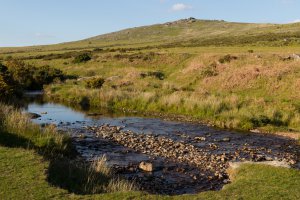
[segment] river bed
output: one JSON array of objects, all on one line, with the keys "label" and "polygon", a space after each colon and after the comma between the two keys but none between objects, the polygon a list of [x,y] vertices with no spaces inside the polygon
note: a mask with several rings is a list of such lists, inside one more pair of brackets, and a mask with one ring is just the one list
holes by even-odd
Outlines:
[{"label": "river bed", "polygon": [[[128,116],[124,113],[112,113],[102,110],[95,112],[76,110],[61,104],[41,101],[33,101],[24,108],[26,112],[38,114],[42,117],[32,120],[40,125],[55,124],[58,128],[69,133],[72,137],[77,150],[86,160],[91,161],[103,156],[107,157],[107,163],[121,176],[129,180],[134,180],[143,190],[151,193],[172,195],[179,194],[196,193],[209,190],[219,190],[226,184],[230,182],[225,172],[229,162],[236,161],[253,161],[257,162],[269,160],[286,161],[294,167],[299,166],[299,147],[295,141],[286,138],[270,135],[239,132],[215,129],[204,125],[151,118],[135,116]],[[151,172],[145,172],[139,168],[139,164],[143,161],[147,163],[155,163],[156,169]]]}]

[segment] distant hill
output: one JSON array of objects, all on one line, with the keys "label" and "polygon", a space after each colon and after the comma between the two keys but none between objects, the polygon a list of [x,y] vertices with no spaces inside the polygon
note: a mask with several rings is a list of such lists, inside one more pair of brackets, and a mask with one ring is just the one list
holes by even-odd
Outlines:
[{"label": "distant hill", "polygon": [[107,34],[97,36],[83,40],[53,45],[32,47],[38,49],[71,49],[103,47],[143,47],[147,46],[152,47],[163,47],[192,46],[228,46],[232,45],[236,46],[245,45],[272,46],[281,46],[300,45],[300,23],[286,24],[264,24],[246,23],[228,22],[221,20],[200,20],[193,18],[189,18],[172,22],[168,22],[163,24],[158,24],[127,29]]},{"label": "distant hill", "polygon": [[87,41],[112,45],[136,44],[138,45],[143,44],[147,44],[151,45],[156,44],[163,45],[186,46],[196,46],[219,45],[241,45],[246,44],[267,45],[269,44],[273,46],[300,44],[300,23],[288,24],[264,24],[228,22],[220,20],[198,20],[194,18],[190,18],[161,24],[140,27],[128,29],[108,34],[100,35],[83,41]]}]

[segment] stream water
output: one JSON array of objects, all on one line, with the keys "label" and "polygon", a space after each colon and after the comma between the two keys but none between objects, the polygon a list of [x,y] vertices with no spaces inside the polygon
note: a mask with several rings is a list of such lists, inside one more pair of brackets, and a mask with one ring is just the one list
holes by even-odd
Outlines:
[{"label": "stream water", "polygon": [[[210,177],[206,174],[198,167],[192,163],[186,162],[180,162],[175,158],[141,152],[105,137],[98,137],[91,128],[105,125],[108,127],[119,127],[126,132],[129,131],[138,134],[168,138],[175,142],[193,145],[193,147],[202,151],[209,156],[213,156],[225,155],[227,161],[239,161],[250,160],[254,161],[275,160],[290,162],[294,166],[299,165],[299,148],[294,141],[281,137],[261,134],[245,133],[215,129],[204,125],[171,121],[166,121],[162,119],[158,119],[134,116],[127,116],[123,113],[112,113],[102,110],[96,112],[76,110],[61,104],[43,101],[39,98],[33,97],[25,108],[26,112],[39,114],[41,117],[33,120],[34,122],[42,125],[49,124],[54,124],[60,129],[69,132],[72,137],[78,152],[87,160],[94,160],[104,155],[106,156],[108,165],[114,168],[117,173],[129,180],[134,180],[140,185],[142,189],[151,193],[168,194],[178,194],[195,193],[203,191],[221,189],[223,185],[228,182],[227,177],[216,179]],[[152,172],[145,172],[138,167],[142,161],[155,163],[160,166],[159,169]]]}]

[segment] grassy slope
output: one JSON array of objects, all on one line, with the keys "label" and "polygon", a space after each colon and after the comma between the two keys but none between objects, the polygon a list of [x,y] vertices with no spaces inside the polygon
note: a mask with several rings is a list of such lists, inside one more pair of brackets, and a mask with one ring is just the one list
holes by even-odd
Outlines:
[{"label": "grassy slope", "polygon": [[[261,45],[265,42],[276,44],[281,46],[283,40],[287,40],[285,44],[299,44],[299,31],[300,23],[288,24],[265,24],[243,23],[239,23],[220,21],[198,20],[195,22],[191,23],[187,21],[177,21],[170,24],[160,24],[140,27],[123,30],[116,32],[102,35],[79,41],[52,45],[15,48],[0,48],[0,53],[7,52],[26,52],[31,51],[33,52],[78,49],[92,49],[96,47],[104,48],[111,47],[139,47],[168,45],[172,44],[176,46],[180,45],[199,46],[221,45],[223,46],[227,44],[232,45],[242,45],[245,41],[245,44],[256,44]],[[221,43],[216,43],[216,41],[221,41]],[[234,41],[238,41],[240,43],[235,43]]]}]

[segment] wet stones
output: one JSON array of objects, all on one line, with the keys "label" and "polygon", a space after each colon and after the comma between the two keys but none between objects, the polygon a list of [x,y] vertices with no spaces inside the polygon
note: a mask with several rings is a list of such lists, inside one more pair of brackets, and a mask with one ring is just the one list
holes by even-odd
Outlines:
[{"label": "wet stones", "polygon": [[[296,165],[298,158],[293,154],[288,154],[287,152],[275,153],[266,147],[260,146],[252,146],[247,142],[243,145],[235,147],[233,142],[231,145],[231,137],[226,137],[219,139],[209,138],[215,143],[210,143],[206,140],[208,136],[203,137],[201,136],[192,137],[188,135],[180,133],[176,134],[179,139],[173,139],[163,135],[145,134],[140,134],[129,131],[124,131],[122,127],[111,126],[105,125],[86,128],[101,138],[107,139],[118,144],[131,149],[136,152],[149,155],[155,157],[162,157],[173,161],[174,162],[184,164],[195,167],[202,173],[204,173],[208,181],[215,181],[223,184],[223,181],[227,182],[228,176],[226,171],[229,165],[229,162],[236,161],[243,161],[250,160],[256,162],[263,162],[286,158],[286,162]],[[156,170],[155,163],[147,161],[148,162],[142,162],[137,164],[138,169],[145,172],[152,172]],[[230,150],[223,150],[224,145],[227,148],[233,148]],[[179,173],[186,173],[184,169]],[[193,180],[198,180],[198,176],[197,179],[191,178]],[[181,140],[181,138],[185,138],[185,140]]]},{"label": "wet stones", "polygon": [[[218,158],[209,154],[202,149],[194,146],[194,145],[183,142],[177,142],[169,138],[163,136],[159,136],[151,134],[137,134],[130,131],[122,131],[120,127],[104,125],[103,126],[90,128],[90,130],[93,130],[99,138],[100,137],[112,140],[124,146],[132,149],[138,152],[154,156],[158,156],[176,160],[178,162],[190,163],[195,166],[202,171],[206,172],[214,176],[215,172],[216,171],[220,172],[215,175],[216,178],[222,179],[226,169],[225,165],[227,160],[226,155],[222,155]],[[151,172],[151,171],[155,170],[155,166],[153,166],[153,163],[147,163],[141,162],[139,168],[143,170]],[[204,137],[195,137],[194,139],[198,141],[204,141],[207,139]],[[213,148],[217,149],[219,147],[217,145],[213,145]]]}]

